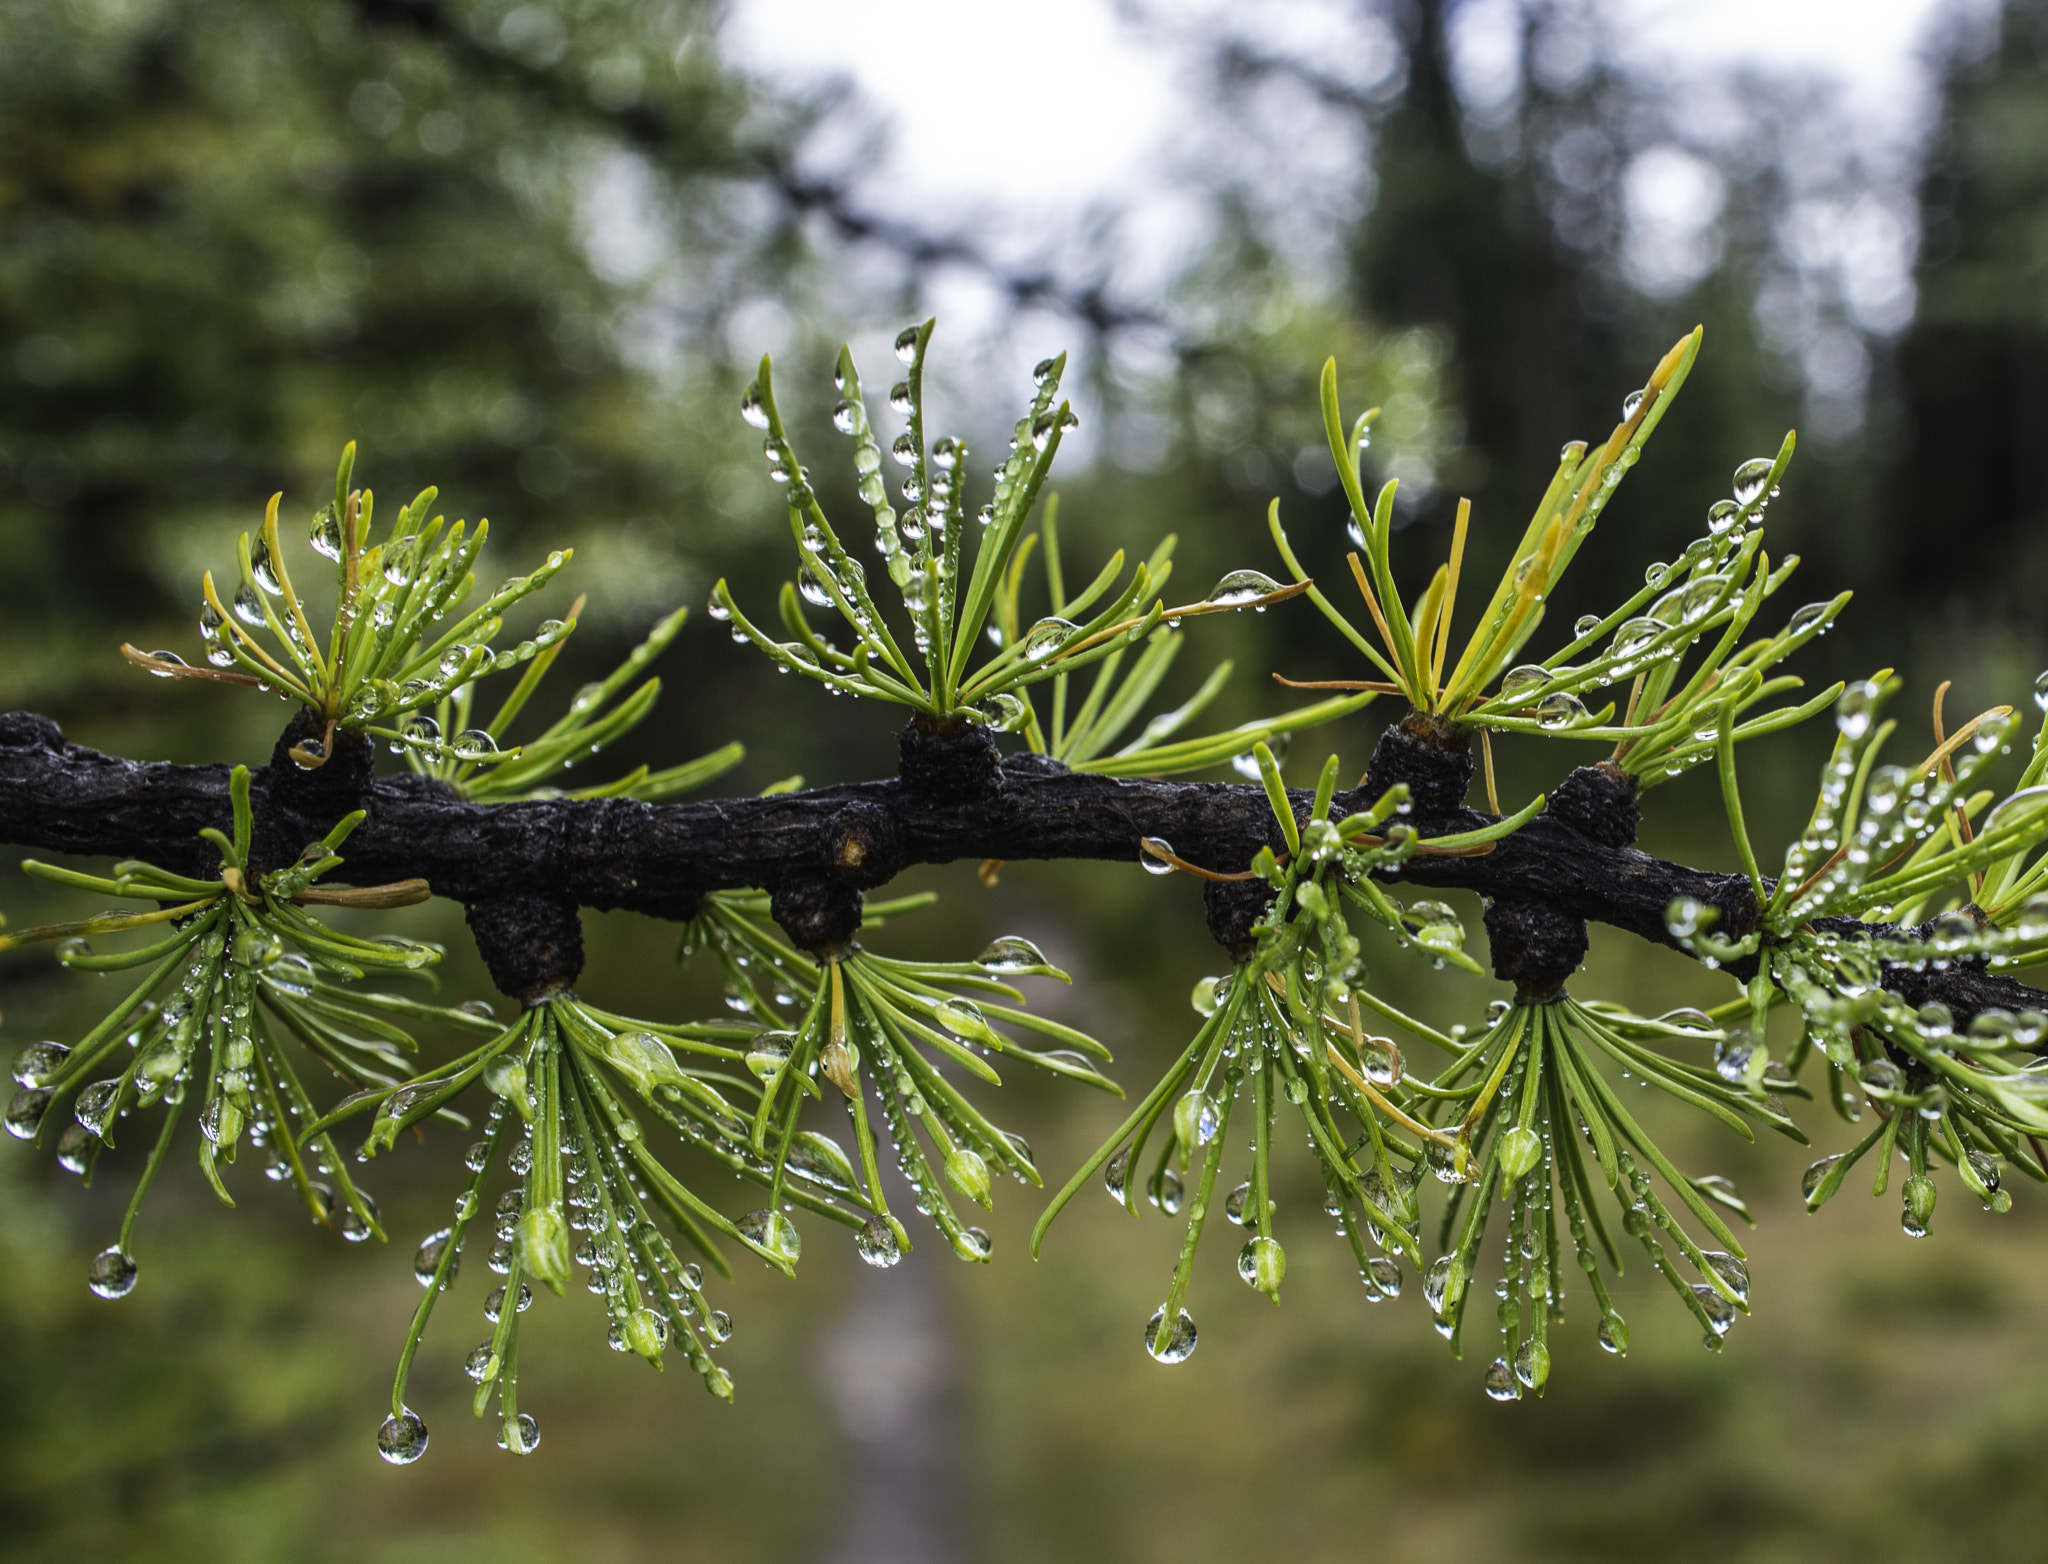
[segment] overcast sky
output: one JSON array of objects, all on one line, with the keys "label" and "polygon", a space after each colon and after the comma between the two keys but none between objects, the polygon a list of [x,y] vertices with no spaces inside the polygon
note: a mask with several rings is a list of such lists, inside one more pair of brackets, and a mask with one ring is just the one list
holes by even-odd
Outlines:
[{"label": "overcast sky", "polygon": [[[1182,87],[1183,58],[1119,19],[1111,0],[1038,0],[1026,7],[991,0],[735,0],[726,38],[737,58],[788,82],[843,72],[888,113],[895,131],[891,160],[871,187],[874,198],[903,211],[994,199],[1013,208],[1060,210],[1139,194],[1193,104]],[[1978,0],[1610,0],[1605,7],[1622,58],[1679,71],[1748,63],[1797,68],[1838,80],[1874,135],[1909,136],[1924,114],[1927,96],[1915,53],[1938,9],[1974,7]],[[1226,17],[1234,29],[1256,16],[1262,43],[1312,50],[1325,41],[1338,47],[1358,8],[1333,0],[1260,0],[1249,6],[1214,0],[1155,0],[1152,14],[1170,18]],[[1507,12],[1513,0],[1469,0],[1478,14]]]}]

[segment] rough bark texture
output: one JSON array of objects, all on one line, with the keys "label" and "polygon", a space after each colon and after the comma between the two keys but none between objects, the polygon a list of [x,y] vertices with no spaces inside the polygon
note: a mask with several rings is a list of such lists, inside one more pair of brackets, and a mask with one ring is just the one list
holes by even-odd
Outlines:
[{"label": "rough bark texture", "polygon": [[[625,909],[670,919],[687,919],[709,889],[765,887],[786,930],[807,949],[835,945],[857,928],[859,897],[912,864],[995,859],[1106,859],[1137,863],[1141,838],[1163,837],[1185,861],[1226,872],[1242,869],[1261,845],[1282,845],[1262,789],[1251,785],[1118,780],[1077,773],[1039,755],[997,758],[985,730],[967,729],[965,758],[926,753],[910,767],[917,780],[889,779],[781,795],[662,805],[606,798],[480,806],[459,801],[442,784],[407,774],[371,778],[368,747],[340,744],[327,766],[305,773],[282,752],[304,734],[294,728],[252,784],[257,868],[284,866],[354,807],[367,815],[344,849],[348,880],[365,885],[423,876],[437,894],[464,903],[496,980],[519,998],[573,980],[582,960],[574,908]],[[1737,938],[1751,927],[1754,901],[1744,878],[1670,863],[1578,828],[1600,814],[1551,809],[1479,857],[1417,856],[1383,877],[1397,886],[1470,890],[1515,911],[1488,917],[1503,978],[1540,986],[1575,944],[1564,924],[1594,920],[1670,947],[1664,911],[1681,896],[1719,909],[1718,933]],[[0,839],[29,849],[148,860],[187,874],[212,875],[218,857],[197,831],[230,825],[229,768],[128,761],[65,742],[55,723],[31,713],[0,714]],[[1473,759],[1414,723],[1388,729],[1361,788],[1336,796],[1335,816],[1365,808],[1394,780],[1411,786],[1409,822],[1427,836],[1474,829],[1495,818],[1464,805]],[[1983,1008],[2048,1008],[2048,994],[1966,965],[1940,972],[1887,974],[1886,983],[1919,1003],[1940,999],[1964,1022]],[[1214,887],[1206,897],[1211,928],[1222,943],[1240,947],[1256,914],[1255,893]],[[947,741],[919,730],[907,753]],[[1313,795],[1293,793],[1297,818],[1307,818]]]}]

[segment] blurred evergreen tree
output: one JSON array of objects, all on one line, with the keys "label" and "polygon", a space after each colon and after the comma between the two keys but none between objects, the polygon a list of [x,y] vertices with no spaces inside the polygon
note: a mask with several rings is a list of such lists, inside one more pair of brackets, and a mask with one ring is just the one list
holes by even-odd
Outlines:
[{"label": "blurred evergreen tree", "polygon": [[237,0],[25,0],[0,19],[0,522],[18,580],[41,589],[12,599],[0,651],[16,676],[11,703],[103,711],[134,692],[133,678],[108,656],[58,657],[111,624],[186,623],[197,562],[181,552],[285,487],[288,516],[311,508],[343,438],[362,439],[365,475],[395,503],[432,481],[452,515],[491,515],[516,561],[521,521],[545,511],[551,534],[584,545],[577,585],[593,592],[593,613],[643,620],[681,597],[687,571],[672,523],[687,515],[689,545],[702,547],[725,452],[740,445],[716,331],[735,309],[792,284],[782,208],[760,199],[762,170],[799,120],[728,69],[716,53],[712,5],[584,6]]},{"label": "blurred evergreen tree", "polygon": [[2047,649],[2035,605],[2048,578],[2048,209],[2048,7],[2039,0],[2008,0],[1987,39],[1962,30],[1947,49],[1941,119],[1930,150],[1921,194],[1923,238],[1917,317],[1901,348],[1900,380],[1906,418],[1883,521],[1898,545],[1890,557],[1891,589],[1901,597],[1940,600],[1940,614],[2024,637],[2024,651],[2037,659]]}]

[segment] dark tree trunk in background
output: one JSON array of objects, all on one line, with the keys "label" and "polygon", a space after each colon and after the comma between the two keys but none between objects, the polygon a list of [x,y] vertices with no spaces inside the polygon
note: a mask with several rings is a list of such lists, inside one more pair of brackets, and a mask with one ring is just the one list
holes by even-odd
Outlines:
[{"label": "dark tree trunk in background", "polygon": [[1939,596],[1980,627],[2005,626],[2025,636],[2028,653],[2041,651],[2041,593],[2048,588],[2048,280],[2042,224],[2048,220],[2048,142],[2037,129],[2048,106],[2048,3],[2013,0],[2006,6],[1995,51],[1974,61],[1952,44],[1942,123],[1934,136],[1921,195],[1922,238],[1918,314],[1899,351],[1905,428],[1886,526],[1894,536],[1938,545],[1898,548],[1892,589],[1900,598]]}]

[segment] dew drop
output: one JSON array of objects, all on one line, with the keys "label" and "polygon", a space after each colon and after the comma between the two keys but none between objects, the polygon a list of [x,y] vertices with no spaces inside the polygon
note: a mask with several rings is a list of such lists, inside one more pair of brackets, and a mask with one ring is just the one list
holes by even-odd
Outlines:
[{"label": "dew drop", "polygon": [[400,1413],[389,1416],[381,1424],[377,1437],[378,1454],[387,1462],[394,1465],[410,1465],[425,1453],[429,1441],[427,1429],[423,1420],[408,1407]]},{"label": "dew drop", "polygon": [[537,1422],[529,1413],[519,1413],[515,1422],[501,1424],[498,1439],[498,1447],[516,1455],[530,1455],[537,1447],[541,1437]]},{"label": "dew drop", "polygon": [[95,1256],[88,1269],[88,1288],[95,1296],[108,1300],[118,1300],[133,1290],[137,1279],[137,1269],[132,1259],[117,1246],[111,1246]]},{"label": "dew drop", "polygon": [[1520,1399],[1522,1387],[1505,1357],[1497,1357],[1489,1366],[1484,1376],[1483,1385],[1486,1395],[1497,1402],[1505,1402]]},{"label": "dew drop", "polygon": [[1229,572],[1219,580],[1208,595],[1206,601],[1224,607],[1242,606],[1281,589],[1280,583],[1264,573],[1256,570],[1242,569]]},{"label": "dew drop", "polygon": [[1773,463],[1770,458],[1755,458],[1741,464],[1735,471],[1733,479],[1733,496],[1740,506],[1747,507],[1762,495],[1769,481]]},{"label": "dew drop", "polygon": [[877,1268],[889,1268],[897,1264],[903,1255],[894,1231],[889,1222],[879,1216],[869,1217],[856,1234],[855,1245],[860,1258],[866,1263]]},{"label": "dew drop", "polygon": [[1180,1309],[1177,1321],[1170,1332],[1165,1330],[1165,1313],[1163,1308],[1154,1312],[1145,1329],[1145,1342],[1147,1350],[1156,1361],[1165,1364],[1178,1364],[1190,1357],[1197,1344],[1197,1329],[1186,1308]]}]

